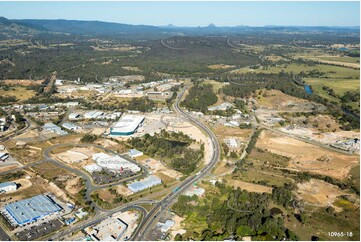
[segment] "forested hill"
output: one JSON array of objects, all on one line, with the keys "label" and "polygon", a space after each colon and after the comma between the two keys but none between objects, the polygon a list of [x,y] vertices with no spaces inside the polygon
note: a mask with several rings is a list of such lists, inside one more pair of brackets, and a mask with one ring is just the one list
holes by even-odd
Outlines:
[{"label": "forested hill", "polygon": [[317,27],[293,26],[269,26],[261,27],[239,26],[230,27],[228,26],[216,26],[213,24],[203,27],[179,27],[171,25],[164,26],[138,25],[97,21],[63,20],[65,19],[49,20],[27,19],[17,20],[13,20],[0,17],[0,25],[16,25],[27,28],[41,31],[59,33],[64,33],[82,35],[96,34],[97,35],[118,35],[131,37],[135,35],[140,35],[144,38],[162,38],[171,36],[184,35],[196,36],[197,35],[221,35],[247,33],[254,32],[271,33],[292,32],[296,33],[313,32],[319,33],[324,32],[332,33],[333,32],[345,32],[343,31],[359,34],[359,27],[325,27],[321,26]]},{"label": "forested hill", "polygon": [[77,34],[117,34],[124,33],[155,32],[159,32],[161,28],[147,25],[134,25],[115,23],[96,21],[89,21],[67,20],[60,19],[58,20],[44,20],[28,19],[23,20],[14,20],[14,22],[24,24],[29,24],[41,27],[49,31],[53,32],[57,32]]}]

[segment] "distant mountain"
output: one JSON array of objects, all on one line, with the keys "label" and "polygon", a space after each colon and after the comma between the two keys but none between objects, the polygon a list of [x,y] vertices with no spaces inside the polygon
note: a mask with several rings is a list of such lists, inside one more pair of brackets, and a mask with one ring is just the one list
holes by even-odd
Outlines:
[{"label": "distant mountain", "polygon": [[7,19],[3,17],[0,17],[0,39],[7,39],[12,38],[16,36],[21,37],[21,36],[25,37],[44,31],[46,30],[44,29],[39,26],[34,26],[28,23],[19,23],[15,21]]},{"label": "distant mountain", "polygon": [[107,35],[112,34],[128,33],[141,32],[150,32],[159,31],[159,27],[144,25],[134,25],[114,23],[97,21],[89,21],[67,20],[60,19],[58,20],[40,20],[27,19],[23,20],[15,20],[16,23],[25,24],[29,24],[40,27],[52,32],[57,32],[77,34],[103,34]]},{"label": "distant mountain", "polygon": [[65,19],[51,20],[25,19],[21,20],[13,20],[0,17],[0,37],[8,37],[14,34],[22,35],[23,34],[50,32],[51,33],[64,33],[82,35],[119,35],[131,38],[154,38],[152,39],[180,35],[217,35],[238,34],[248,32],[260,32],[264,33],[271,32],[339,32],[345,31],[359,33],[359,27],[326,27],[288,26],[276,26],[254,27],[240,25],[233,27],[218,27],[212,23],[205,27],[178,27],[171,24],[165,26],[137,25],[96,21],[64,20]]}]

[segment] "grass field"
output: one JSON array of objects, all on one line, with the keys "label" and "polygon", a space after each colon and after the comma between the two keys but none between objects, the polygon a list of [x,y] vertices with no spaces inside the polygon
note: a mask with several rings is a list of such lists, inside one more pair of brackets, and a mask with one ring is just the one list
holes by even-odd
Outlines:
[{"label": "grass field", "polygon": [[[328,86],[326,87],[332,88],[337,95],[342,96],[345,92],[359,90],[360,88],[360,83],[359,79],[327,79],[317,78],[315,79],[305,79],[306,83],[312,86],[312,88],[313,92],[324,98],[325,98],[331,101],[340,102],[340,100],[339,99],[329,95],[326,91],[321,88],[324,86]],[[350,105],[353,108],[359,110],[359,102],[351,102],[346,104]]]},{"label": "grass field", "polygon": [[325,73],[324,77],[333,78],[341,78],[339,79],[347,78],[351,78],[358,79],[360,75],[358,70],[350,68],[344,67],[320,64],[313,66],[302,64],[303,65],[295,64],[283,64],[283,65],[268,67],[261,67],[258,69],[243,68],[232,71],[231,72],[242,74],[240,73],[246,73],[250,72],[257,73],[264,73],[269,74],[278,73],[282,71],[290,73],[291,72],[298,74],[302,71],[304,72],[308,72],[313,70],[317,70]]},{"label": "grass field", "polygon": [[205,84],[211,84],[213,87],[214,92],[217,93],[219,89],[221,89],[224,85],[225,87],[226,83],[219,82],[212,80],[208,80],[203,82]]},{"label": "grass field", "polygon": [[320,59],[324,60],[340,62],[351,63],[358,63],[360,62],[360,58],[358,57],[349,57],[345,56],[341,57],[336,56],[334,57],[317,57]]},{"label": "grass field", "polygon": [[256,183],[256,184],[265,182],[268,186],[282,186],[286,183],[291,183],[292,179],[286,177],[285,175],[281,174],[277,174],[273,171],[263,171],[253,170],[249,169],[248,171],[239,173],[239,179],[246,182]]},{"label": "grass field", "polygon": [[11,88],[7,91],[3,90],[0,90],[0,96],[14,96],[20,101],[28,100],[29,99],[36,95],[35,91],[31,90],[28,90],[24,87],[9,87]]},{"label": "grass field", "polygon": [[[288,220],[285,220],[285,226],[291,229],[300,237],[300,240],[311,240],[311,236],[317,236],[320,240],[333,241],[339,241],[341,240],[346,241],[350,240],[354,241],[358,241],[360,234],[358,226],[359,226],[359,211],[353,212],[343,212],[340,214],[329,214],[322,209],[318,209],[320,210],[314,212],[307,216],[308,218],[305,226],[297,220],[294,216],[290,216]],[[329,232],[344,232],[344,234],[347,232],[352,232],[353,236],[330,236]]]},{"label": "grass field", "polygon": [[288,164],[290,159],[287,157],[286,157],[276,154],[260,149],[253,149],[250,155],[250,159],[252,160],[256,160],[267,163],[271,165],[276,166],[287,167]]},{"label": "grass field", "polygon": [[329,96],[323,89],[322,91],[322,87],[325,86],[332,88],[335,92],[335,93],[339,95],[343,95],[346,91],[354,91],[358,89],[360,89],[360,80],[358,79],[335,79],[311,78],[313,79],[307,78],[309,79],[305,79],[306,83],[312,86],[313,90],[323,96],[322,93],[325,95]]}]

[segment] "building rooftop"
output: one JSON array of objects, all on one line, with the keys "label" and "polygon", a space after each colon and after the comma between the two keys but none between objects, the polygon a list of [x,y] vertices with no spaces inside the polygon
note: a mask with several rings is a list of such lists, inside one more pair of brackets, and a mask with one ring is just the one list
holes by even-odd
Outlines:
[{"label": "building rooftop", "polygon": [[128,188],[133,191],[138,191],[143,190],[147,188],[158,184],[161,183],[161,179],[155,176],[148,176],[148,177],[140,181],[134,182],[128,185]]},{"label": "building rooftop", "polygon": [[27,223],[33,221],[37,220],[48,215],[62,210],[62,207],[59,205],[49,197],[41,194],[33,197],[15,202],[5,205],[5,209],[11,216],[19,225]]},{"label": "building rooftop", "polygon": [[0,189],[6,187],[15,185],[16,187],[16,183],[14,182],[2,182],[4,183],[0,183]]},{"label": "building rooftop", "polygon": [[135,156],[143,155],[143,152],[140,151],[135,149],[130,149],[128,153],[130,157],[134,156],[137,157]]},{"label": "building rooftop", "polygon": [[75,129],[79,126],[76,126],[75,124],[67,122],[68,123],[63,123],[62,125],[63,127],[71,130],[71,129]]},{"label": "building rooftop", "polygon": [[135,131],[143,121],[146,118],[143,116],[129,115],[125,115],[116,123],[114,125],[111,129],[111,132],[120,133],[130,133]]},{"label": "building rooftop", "polygon": [[60,127],[52,123],[45,123],[43,126],[43,128],[50,129],[55,129],[60,128]]}]

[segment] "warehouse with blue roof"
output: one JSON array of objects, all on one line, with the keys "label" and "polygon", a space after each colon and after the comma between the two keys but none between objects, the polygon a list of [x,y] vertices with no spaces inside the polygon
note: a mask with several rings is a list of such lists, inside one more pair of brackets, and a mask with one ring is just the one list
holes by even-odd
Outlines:
[{"label": "warehouse with blue roof", "polygon": [[133,192],[137,192],[154,186],[158,185],[162,183],[161,179],[155,176],[148,176],[148,177],[140,181],[134,182],[128,185],[128,188]]},{"label": "warehouse with blue roof", "polygon": [[46,195],[41,194],[27,199],[20,200],[16,202],[10,203],[4,206],[2,213],[13,226],[21,226],[44,218],[48,216],[59,212],[64,209],[53,200],[53,199]]}]

